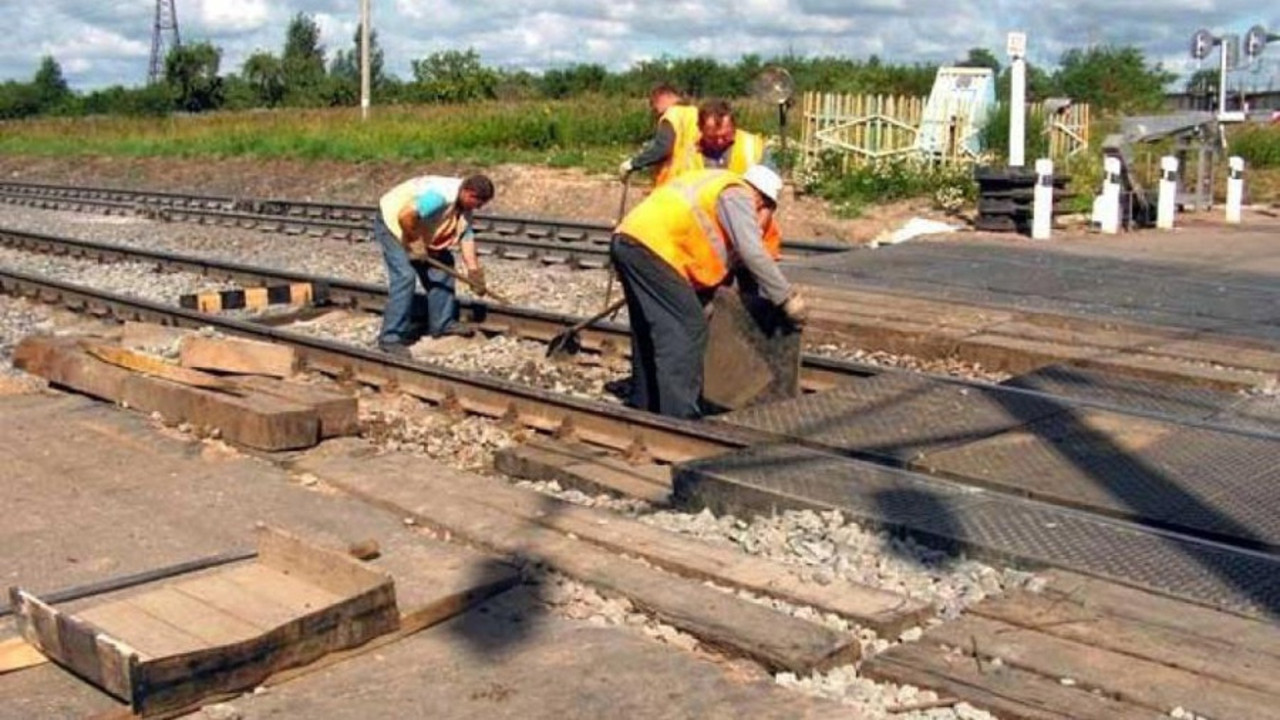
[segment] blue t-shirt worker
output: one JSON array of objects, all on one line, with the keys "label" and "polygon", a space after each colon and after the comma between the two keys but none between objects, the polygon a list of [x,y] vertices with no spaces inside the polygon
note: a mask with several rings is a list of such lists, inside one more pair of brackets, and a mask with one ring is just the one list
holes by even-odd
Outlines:
[{"label": "blue t-shirt worker", "polygon": [[445,272],[428,264],[426,257],[450,267],[456,266],[452,248],[459,244],[467,276],[477,294],[484,295],[485,282],[476,251],[472,232],[472,213],[492,199],[495,193],[492,181],[484,175],[473,175],[464,179],[427,175],[405,181],[382,196],[374,226],[374,236],[382,250],[387,269],[389,293],[377,346],[386,353],[402,357],[411,357],[409,347],[416,338],[411,333],[412,321],[424,314],[414,301],[416,284],[420,280],[426,291],[426,333],[432,337],[447,335],[470,335],[474,331],[459,321],[454,278]]}]

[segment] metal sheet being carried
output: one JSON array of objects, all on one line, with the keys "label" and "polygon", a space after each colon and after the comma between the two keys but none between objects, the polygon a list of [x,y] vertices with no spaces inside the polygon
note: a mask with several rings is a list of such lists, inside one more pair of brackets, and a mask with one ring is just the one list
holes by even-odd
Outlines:
[{"label": "metal sheet being carried", "polygon": [[950,449],[927,453],[912,465],[927,472],[1006,491],[1254,548],[1280,550],[1280,441],[1096,410],[1081,410],[1058,414],[992,437]]},{"label": "metal sheet being carried", "polygon": [[1061,404],[995,388],[974,388],[906,375],[884,375],[852,381],[835,390],[807,395],[791,400],[757,406],[719,416],[717,420],[784,436],[802,443],[826,447],[847,454],[904,464],[924,452],[976,440],[1032,422],[1062,409]]},{"label": "metal sheet being carried", "polygon": [[674,474],[675,498],[684,509],[704,507],[745,516],[795,509],[835,510],[862,524],[902,531],[926,543],[964,551],[971,555],[1022,565],[1060,567],[1247,614],[1280,618],[1280,556],[1245,550],[1043,503],[978,489],[793,445],[781,445],[748,449],[678,465]]}]

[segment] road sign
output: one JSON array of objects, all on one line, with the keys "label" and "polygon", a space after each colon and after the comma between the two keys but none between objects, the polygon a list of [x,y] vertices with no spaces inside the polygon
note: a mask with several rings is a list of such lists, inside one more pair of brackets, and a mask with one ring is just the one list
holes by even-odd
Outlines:
[{"label": "road sign", "polygon": [[1208,55],[1216,40],[1216,39],[1207,29],[1200,29],[1192,36],[1191,43],[1191,56],[1195,59],[1204,59]]},{"label": "road sign", "polygon": [[1017,58],[1025,57],[1026,53],[1027,37],[1025,33],[1019,32],[1010,32],[1007,36],[1007,53],[1010,57]]}]

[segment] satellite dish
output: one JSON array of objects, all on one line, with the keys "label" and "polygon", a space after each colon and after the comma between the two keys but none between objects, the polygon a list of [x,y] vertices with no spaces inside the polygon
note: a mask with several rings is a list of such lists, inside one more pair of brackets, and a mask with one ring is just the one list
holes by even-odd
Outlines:
[{"label": "satellite dish", "polygon": [[1214,44],[1217,39],[1207,29],[1200,29],[1192,36],[1190,47],[1192,57],[1197,60],[1204,59],[1209,53]]},{"label": "satellite dish", "polygon": [[753,83],[753,95],[763,102],[780,105],[787,103],[794,93],[795,89],[794,81],[787,70],[779,66],[769,66],[762,70]]}]

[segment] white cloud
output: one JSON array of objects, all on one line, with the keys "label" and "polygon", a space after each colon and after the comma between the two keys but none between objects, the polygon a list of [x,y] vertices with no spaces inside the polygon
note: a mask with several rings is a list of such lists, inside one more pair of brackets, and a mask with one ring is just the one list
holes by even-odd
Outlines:
[{"label": "white cloud", "polygon": [[[270,3],[266,0],[196,0],[195,5],[200,29],[209,34],[232,33],[242,33],[262,29],[267,25],[270,15]],[[191,4],[177,4],[179,27],[183,22],[182,13],[190,8]]]},{"label": "white cloud", "polygon": [[[919,0],[739,0],[731,4],[694,0],[372,0],[374,21],[390,72],[408,78],[411,61],[440,50],[476,48],[487,65],[538,70],[580,62],[600,63],[616,71],[642,60],[663,56],[708,55],[727,62],[746,54],[842,55],[861,59],[875,53],[889,63],[942,62],[963,57],[970,47],[987,47],[1003,60],[1004,34],[1012,28],[1028,32],[1031,62],[1051,67],[1066,49],[1097,43],[1137,45],[1151,61],[1161,61],[1177,72],[1190,72],[1197,66],[1185,56],[1188,37],[1198,27],[1241,33],[1256,22],[1280,31],[1280,12],[1251,0],[964,0],[926,4]],[[5,16],[11,30],[9,42],[0,47],[0,79],[30,79],[42,54],[54,54],[73,86],[82,90],[116,83],[135,84],[145,77],[155,0],[45,0],[38,4],[19,4]],[[280,53],[289,20],[298,12],[310,13],[321,27],[322,43],[329,54],[349,48],[358,18],[358,0],[180,0],[176,5],[184,41],[207,40],[223,49],[223,72],[234,72],[256,50]],[[1271,69],[1280,58],[1280,46],[1267,50]]]}]

